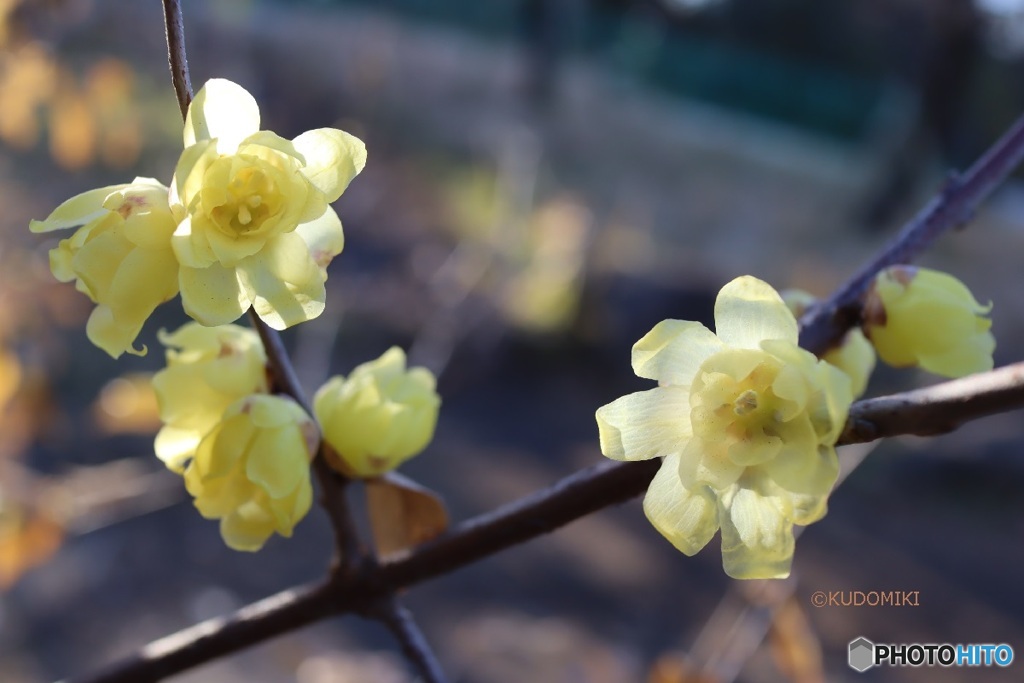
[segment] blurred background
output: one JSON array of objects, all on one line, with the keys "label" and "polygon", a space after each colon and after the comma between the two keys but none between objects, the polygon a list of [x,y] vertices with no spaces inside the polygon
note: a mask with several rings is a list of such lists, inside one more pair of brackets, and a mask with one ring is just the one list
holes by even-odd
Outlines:
[{"label": "blurred background", "polygon": [[[486,511],[599,461],[593,412],[599,405],[646,386],[629,372],[629,346],[664,317],[710,321],[714,295],[723,283],[744,273],[825,296],[941,186],[948,169],[966,167],[1024,108],[1024,2],[1009,0],[355,0],[290,2],[215,0],[183,3],[193,84],[223,76],[244,85],[260,101],[264,126],[290,138],[311,127],[340,126],[367,141],[370,164],[336,205],[347,230],[346,251],[331,265],[326,313],[285,333],[307,391],[398,343],[438,374],[444,403],[435,442],[402,471],[443,495],[456,521]],[[290,540],[275,538],[256,556],[230,551],[151,452],[158,420],[147,378],[163,364],[155,330],[185,322],[177,301],[160,308],[140,337],[151,353],[114,362],[84,338],[91,302],[50,275],[46,254],[60,236],[30,236],[26,225],[77,192],[143,175],[168,182],[181,147],[181,123],[168,75],[160,4],[103,0],[1,0],[0,10],[0,682],[39,683],[87,672],[163,635],[323,574],[330,557],[331,531],[316,507]],[[625,683],[1020,680],[1020,670],[877,669],[858,675],[845,664],[847,643],[860,635],[876,642],[1010,643],[1024,657],[1024,496],[1023,431],[1020,412],[979,420],[942,439],[907,438],[840,451],[849,467],[868,456],[832,498],[830,514],[801,537],[790,582],[731,584],[722,573],[718,538],[694,559],[681,556],[648,525],[636,500],[412,590],[406,597],[454,682]],[[179,677],[182,682],[400,683],[413,680],[383,629],[352,617],[319,624]],[[1021,359],[1024,321],[1020,258],[1024,244],[1024,189],[1011,181],[964,231],[946,237],[923,263],[952,271],[994,307],[997,365]],[[917,607],[813,607],[810,595],[817,591],[918,591]],[[923,374],[880,370],[868,396],[936,382]]]}]

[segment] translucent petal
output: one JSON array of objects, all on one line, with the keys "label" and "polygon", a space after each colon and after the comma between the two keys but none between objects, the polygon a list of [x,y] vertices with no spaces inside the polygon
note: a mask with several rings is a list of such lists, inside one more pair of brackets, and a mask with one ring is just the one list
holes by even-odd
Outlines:
[{"label": "translucent petal", "polygon": [[357,138],[343,131],[329,128],[323,128],[305,132],[294,139],[295,147],[305,156],[306,162],[303,172],[316,187],[325,195],[328,202],[336,201],[352,180],[365,167],[366,151],[364,143]]},{"label": "translucent petal", "polygon": [[217,153],[216,141],[202,141],[185,149],[177,162],[171,184],[169,195],[169,205],[180,213],[189,210],[205,182],[207,171],[221,156]]},{"label": "translucent petal", "polygon": [[220,528],[221,535],[226,545],[234,550],[252,552],[260,550],[275,530],[274,519],[269,513],[254,502],[249,502],[221,519]]},{"label": "translucent petal", "polygon": [[102,302],[107,296],[121,262],[135,249],[134,245],[117,232],[111,231],[98,234],[83,245],[72,257],[72,268],[83,286],[83,291],[97,302]]},{"label": "translucent petal", "polygon": [[81,226],[107,215],[108,211],[103,208],[103,203],[107,196],[128,186],[123,184],[104,187],[87,191],[71,198],[60,204],[44,221],[34,220],[30,222],[30,230],[34,233],[40,233]]},{"label": "translucent petal", "polygon": [[725,285],[719,293],[715,305],[715,315],[716,333],[723,342],[731,346],[752,349],[760,348],[761,341],[768,339],[779,339],[797,343],[798,329],[796,320],[779,295],[769,284],[750,276],[742,276]]},{"label": "translucent petal", "polygon": [[270,327],[280,330],[319,316],[325,306],[325,291],[323,278],[303,239],[295,233],[288,233],[272,238],[260,253],[241,262],[237,271],[257,313]]},{"label": "translucent petal", "polygon": [[719,527],[717,501],[713,492],[707,486],[691,491],[683,487],[679,475],[679,455],[673,453],[666,457],[661,467],[650,484],[643,503],[645,514],[654,527],[684,554],[692,556],[702,549],[711,539]]},{"label": "translucent petal", "polygon": [[790,572],[795,544],[792,532],[792,523],[787,520],[779,497],[763,496],[749,488],[738,486],[720,499],[719,517],[722,531],[723,568],[730,577],[738,579],[754,579],[787,578]]},{"label": "translucent petal", "polygon": [[811,495],[828,495],[838,476],[839,466],[834,448],[830,446],[787,444],[775,458],[763,464],[762,468],[779,487],[793,493]]},{"label": "translucent petal", "polygon": [[191,429],[184,429],[169,425],[164,425],[157,434],[154,444],[155,454],[168,468],[180,474],[183,470],[186,462],[194,455],[202,436],[198,431]]},{"label": "translucent petal", "polygon": [[195,216],[186,216],[178,225],[171,237],[171,244],[175,255],[182,267],[197,268],[206,268],[217,263],[217,259],[206,237],[209,232],[216,229],[203,214]]},{"label": "translucent petal", "polygon": [[709,485],[713,490],[721,491],[726,489],[737,481],[746,468],[733,462],[728,455],[728,445],[724,443],[711,443],[702,439],[691,439],[685,446],[679,461],[679,472],[683,486],[695,491],[703,485]]},{"label": "translucent petal", "polygon": [[601,450],[604,455],[615,460],[642,460],[664,456],[682,450],[691,435],[689,419],[689,390],[677,387],[660,387],[650,390],[626,395],[596,410]]},{"label": "translucent petal", "polygon": [[320,269],[323,280],[327,279],[327,267],[334,257],[342,252],[344,245],[344,235],[341,223],[336,213],[330,206],[318,219],[300,224],[295,231],[305,241],[311,257]]},{"label": "translucent petal", "polygon": [[213,326],[229,323],[240,317],[249,307],[248,297],[240,285],[234,269],[224,268],[216,263],[206,268],[199,269],[182,266],[179,272],[179,280],[183,307],[189,316],[206,326]]},{"label": "translucent petal", "polygon": [[246,465],[246,474],[250,481],[262,488],[272,500],[282,498],[295,490],[304,476],[308,476],[309,460],[304,439],[295,425],[274,428],[261,428],[251,444]]},{"label": "translucent petal", "polygon": [[689,386],[701,365],[707,358],[724,347],[717,336],[700,323],[668,319],[659,323],[632,347],[632,368],[638,376],[658,381],[662,384]]},{"label": "translucent petal", "polygon": [[248,91],[233,82],[223,79],[211,79],[196,93],[188,109],[184,130],[184,144],[186,148],[202,140],[217,139],[218,151],[222,154],[232,154],[241,141],[259,130],[260,118],[258,105]]}]

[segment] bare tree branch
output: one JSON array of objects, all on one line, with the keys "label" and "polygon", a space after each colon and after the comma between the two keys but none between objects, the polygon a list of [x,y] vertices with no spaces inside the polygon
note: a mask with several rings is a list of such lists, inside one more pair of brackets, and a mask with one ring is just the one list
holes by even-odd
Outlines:
[{"label": "bare tree branch", "polygon": [[131,656],[91,675],[70,679],[63,683],[152,683],[257,643],[315,622],[336,611],[341,603],[336,602],[336,591],[328,584],[288,590],[244,607],[229,617],[211,619],[150,643]]},{"label": "bare tree branch", "polygon": [[[76,679],[72,683],[114,683],[157,680],[327,616],[364,609],[371,601],[389,598],[395,591],[452,571],[510,547],[548,533],[590,513],[633,498],[645,490],[662,462],[658,459],[629,463],[603,462],[576,473],[540,491],[455,526],[447,534],[377,566],[372,565],[357,573],[335,575],[326,586],[295,593],[290,590],[249,606],[227,620],[213,620],[153,643],[132,657],[93,677]],[[935,418],[946,432],[967,421],[1024,406],[1024,362],[987,372],[917,390],[855,403],[839,444],[865,443],[889,435],[935,433],[928,425]]]},{"label": "bare tree branch", "polygon": [[819,356],[840,341],[847,330],[859,323],[861,298],[877,273],[888,266],[910,262],[919,256],[943,233],[966,223],[985,199],[997,188],[1024,159],[1024,115],[963,175],[951,177],[944,188],[916,214],[878,255],[866,264],[829,298],[812,307],[801,319],[800,345]]},{"label": "bare tree branch", "polygon": [[413,664],[425,683],[446,683],[447,679],[435,655],[415,621],[410,611],[395,600],[391,599],[379,602],[373,607],[368,615],[381,621],[392,633],[398,641],[407,660]]},{"label": "bare tree branch", "polygon": [[987,372],[900,394],[861,401],[851,408],[846,426],[840,438],[840,443],[863,443],[890,436],[910,434],[928,436],[950,432],[971,420],[1024,406],[1024,361]]}]

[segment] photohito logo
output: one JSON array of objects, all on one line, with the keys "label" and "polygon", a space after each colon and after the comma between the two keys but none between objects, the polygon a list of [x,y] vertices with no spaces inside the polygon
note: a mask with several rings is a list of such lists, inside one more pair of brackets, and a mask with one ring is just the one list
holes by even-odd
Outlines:
[{"label": "photohito logo", "polygon": [[859,672],[863,672],[875,666],[885,665],[892,666],[941,666],[945,667],[958,666],[987,667],[991,666],[1008,667],[1014,660],[1014,650],[1009,644],[877,644],[863,637],[859,637],[849,643],[848,654],[848,663],[851,668]]}]

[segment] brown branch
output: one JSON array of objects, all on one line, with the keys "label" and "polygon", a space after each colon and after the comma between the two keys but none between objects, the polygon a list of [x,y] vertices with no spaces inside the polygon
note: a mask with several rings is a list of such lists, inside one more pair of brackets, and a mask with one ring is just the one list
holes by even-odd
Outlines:
[{"label": "brown branch", "polygon": [[[319,447],[312,466],[321,490],[320,501],[331,519],[337,550],[334,571],[351,571],[363,554],[357,531],[351,517],[345,492],[348,480],[330,469]],[[186,116],[192,93],[189,70],[186,56],[183,20],[180,0],[163,0],[168,56],[173,86],[180,106],[182,117]],[[252,325],[259,335],[267,355],[276,390],[292,398],[312,417],[312,412],[279,334],[268,326],[250,309]]]},{"label": "brown branch", "polygon": [[412,663],[425,683],[446,683],[447,679],[437,659],[409,610],[393,599],[380,601],[373,607],[368,615],[382,622],[392,633],[398,641],[406,659]]},{"label": "brown branch", "polygon": [[839,443],[863,443],[886,437],[906,434],[929,436],[950,432],[971,420],[1024,406],[1024,361],[987,372],[900,394],[861,401],[852,407]]},{"label": "brown branch", "polygon": [[[387,599],[395,591],[450,572],[505,549],[550,532],[595,511],[631,499],[645,490],[662,462],[656,459],[629,463],[603,462],[569,476],[545,489],[457,525],[445,535],[379,565],[348,575],[335,575],[327,585],[295,593],[288,591],[242,609],[231,619],[210,621],[161,640],[100,674],[88,678],[74,679],[72,683],[114,683],[157,680],[324,617],[364,609],[374,600]],[[937,419],[945,432],[971,420],[1024,406],[1024,363],[896,395],[856,402],[839,444],[865,443],[886,436],[936,433],[928,424]]]},{"label": "brown branch", "polygon": [[962,176],[951,178],[943,189],[916,214],[878,255],[866,264],[828,299],[812,307],[801,319],[801,345],[819,356],[839,342],[847,330],[859,323],[861,298],[877,273],[888,266],[910,262],[919,256],[943,233],[966,223],[985,199],[995,190],[1024,159],[1024,115]]},{"label": "brown branch", "polygon": [[285,591],[242,608],[230,617],[211,619],[150,643],[131,656],[91,675],[69,679],[68,683],[152,683],[223,656],[322,619],[344,605],[329,584]]},{"label": "brown branch", "polygon": [[183,18],[180,0],[163,0],[163,4],[168,57],[172,80],[182,117],[185,117],[192,98],[192,90],[185,49]]}]

